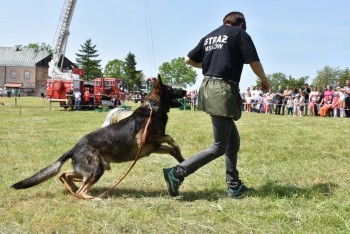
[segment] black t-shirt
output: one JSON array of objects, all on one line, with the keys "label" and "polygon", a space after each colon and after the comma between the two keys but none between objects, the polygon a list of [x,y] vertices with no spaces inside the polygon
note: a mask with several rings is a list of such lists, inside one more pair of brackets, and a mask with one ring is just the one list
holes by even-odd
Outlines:
[{"label": "black t-shirt", "polygon": [[311,93],[311,89],[309,88],[304,88],[303,86],[302,91],[304,92],[305,100],[308,101],[309,101],[309,94]]},{"label": "black t-shirt", "polygon": [[[278,90],[280,89],[276,90],[275,94],[274,98],[275,96],[275,100],[280,101],[282,101],[283,95],[283,90]],[[278,94],[280,95],[277,95]]]},{"label": "black t-shirt", "polygon": [[316,102],[317,104],[321,104],[321,102],[324,98],[324,96],[323,91],[319,96]]},{"label": "black t-shirt", "polygon": [[223,25],[210,33],[208,35],[201,39],[197,46],[189,52],[188,57],[198,63],[202,63],[202,69],[203,75],[208,76],[220,77],[227,80],[238,82],[240,81],[243,65],[255,61],[259,61],[259,58],[253,42],[251,38],[242,28]]}]

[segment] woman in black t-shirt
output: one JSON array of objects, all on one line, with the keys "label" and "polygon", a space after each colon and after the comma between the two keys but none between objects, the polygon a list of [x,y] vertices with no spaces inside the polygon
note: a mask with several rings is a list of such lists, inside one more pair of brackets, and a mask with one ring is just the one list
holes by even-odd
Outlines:
[{"label": "woman in black t-shirt", "polygon": [[179,196],[178,190],[185,177],[193,173],[198,169],[213,160],[225,154],[226,180],[228,188],[228,195],[232,197],[239,197],[249,189],[241,182],[237,168],[237,154],[240,147],[240,137],[234,121],[240,119],[242,110],[241,109],[242,104],[239,87],[243,65],[249,64],[254,73],[262,80],[261,85],[263,89],[269,89],[269,84],[260,61],[252,39],[246,32],[246,22],[243,14],[239,12],[231,12],[223,18],[223,25],[219,27],[201,39],[195,48],[189,52],[185,60],[186,63],[197,68],[201,68],[204,78],[199,90],[198,101],[198,109],[207,112],[211,117],[213,132],[213,144],[207,149],[194,155],[175,167],[163,169],[164,176],[167,183],[169,192],[171,196]]}]

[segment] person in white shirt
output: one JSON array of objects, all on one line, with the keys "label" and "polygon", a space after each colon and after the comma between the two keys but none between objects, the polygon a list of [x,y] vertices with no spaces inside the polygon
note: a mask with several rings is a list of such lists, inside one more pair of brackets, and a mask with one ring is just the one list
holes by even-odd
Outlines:
[{"label": "person in white shirt", "polygon": [[288,99],[286,104],[288,115],[288,116],[292,116],[293,114],[293,108],[294,104],[293,103],[292,96],[288,96]]},{"label": "person in white shirt", "polygon": [[80,111],[78,110],[80,110],[81,98],[81,93],[78,88],[76,89],[75,90],[75,91],[73,95],[74,95],[75,101],[75,106],[76,110]]}]

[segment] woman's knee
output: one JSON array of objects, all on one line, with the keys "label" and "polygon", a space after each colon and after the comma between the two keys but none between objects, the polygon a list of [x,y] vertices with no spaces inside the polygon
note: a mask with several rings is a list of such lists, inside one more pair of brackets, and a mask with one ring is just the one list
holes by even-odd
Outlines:
[{"label": "woman's knee", "polygon": [[225,154],[226,149],[226,145],[220,144],[214,144],[216,143],[212,144],[213,145],[209,148],[212,154],[216,156],[223,156],[221,155]]}]

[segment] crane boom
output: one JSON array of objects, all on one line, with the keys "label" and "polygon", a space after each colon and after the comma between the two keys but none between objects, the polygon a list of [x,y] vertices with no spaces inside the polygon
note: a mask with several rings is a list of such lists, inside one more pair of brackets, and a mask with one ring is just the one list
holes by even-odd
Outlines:
[{"label": "crane boom", "polygon": [[[52,54],[52,59],[49,64],[49,68],[48,75],[53,78],[58,79],[67,79],[78,78],[78,76],[70,73],[66,73],[62,72],[63,62],[69,34],[69,28],[73,15],[77,0],[65,0],[64,6],[60,18],[59,25],[59,29],[58,34],[56,31],[56,43],[54,47],[53,56]],[[60,59],[62,57],[61,68],[57,67]]]}]

